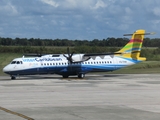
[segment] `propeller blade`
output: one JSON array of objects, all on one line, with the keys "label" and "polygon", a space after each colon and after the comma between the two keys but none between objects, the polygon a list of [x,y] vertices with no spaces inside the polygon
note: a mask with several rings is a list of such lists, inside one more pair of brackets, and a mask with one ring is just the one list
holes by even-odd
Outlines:
[{"label": "propeller blade", "polygon": [[69,48],[68,46],[67,49],[67,51],[68,57],[70,53]]},{"label": "propeller blade", "polygon": [[68,46],[67,48],[67,52],[68,56],[67,57],[64,53],[63,56],[66,57],[66,58],[71,64],[72,62],[73,64],[72,57],[74,53],[73,51],[70,55],[70,51]]},{"label": "propeller blade", "polygon": [[74,52],[72,52],[70,56],[71,58],[73,56]]},{"label": "propeller blade", "polygon": [[67,57],[64,53],[63,56],[67,58]]}]

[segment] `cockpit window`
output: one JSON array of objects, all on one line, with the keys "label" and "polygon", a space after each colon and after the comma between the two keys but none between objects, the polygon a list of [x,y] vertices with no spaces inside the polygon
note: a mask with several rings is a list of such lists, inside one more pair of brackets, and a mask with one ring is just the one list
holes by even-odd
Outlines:
[{"label": "cockpit window", "polygon": [[11,64],[16,64],[16,61],[12,61]]},{"label": "cockpit window", "polygon": [[11,64],[23,64],[23,62],[21,61],[12,61]]}]

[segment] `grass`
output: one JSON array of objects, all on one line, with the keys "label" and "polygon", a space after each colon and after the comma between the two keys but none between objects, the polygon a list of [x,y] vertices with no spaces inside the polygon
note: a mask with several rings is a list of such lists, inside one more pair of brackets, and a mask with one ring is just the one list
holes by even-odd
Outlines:
[{"label": "grass", "polygon": [[[111,72],[108,72],[108,74],[145,74],[152,73],[150,74],[156,73],[160,73],[160,61],[144,61],[144,62],[136,64],[137,65],[133,65],[119,70]],[[13,59],[18,57],[22,57],[23,54],[19,53],[0,53],[0,73],[1,77],[3,75],[7,75],[5,74],[4,74],[2,70],[4,66],[10,63]]]},{"label": "grass", "polygon": [[158,61],[145,61],[140,63],[124,68],[121,69],[116,71],[110,72],[108,73],[117,74],[149,74],[160,73],[160,62]]}]

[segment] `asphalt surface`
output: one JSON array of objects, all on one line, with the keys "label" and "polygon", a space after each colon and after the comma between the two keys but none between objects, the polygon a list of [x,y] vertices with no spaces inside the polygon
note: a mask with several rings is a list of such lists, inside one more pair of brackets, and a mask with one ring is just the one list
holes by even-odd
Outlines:
[{"label": "asphalt surface", "polygon": [[20,77],[15,80],[10,80],[10,76],[0,76],[0,120],[26,120],[24,119],[33,120],[160,120],[160,74],[132,74],[94,75],[88,74],[84,79],[80,79],[73,77],[66,79],[61,78],[61,76],[52,75]]}]

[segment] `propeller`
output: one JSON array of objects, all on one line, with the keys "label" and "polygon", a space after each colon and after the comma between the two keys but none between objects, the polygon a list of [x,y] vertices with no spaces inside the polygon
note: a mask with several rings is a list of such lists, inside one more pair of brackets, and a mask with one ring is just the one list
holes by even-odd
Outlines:
[{"label": "propeller", "polygon": [[67,57],[64,53],[63,56],[66,57],[66,58],[71,64],[72,62],[73,64],[72,57],[74,53],[73,51],[70,55],[70,51],[68,46],[67,48],[67,52],[68,56]]}]

